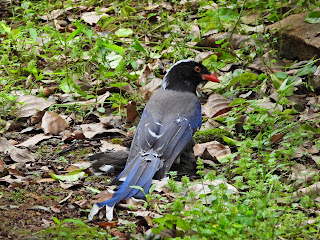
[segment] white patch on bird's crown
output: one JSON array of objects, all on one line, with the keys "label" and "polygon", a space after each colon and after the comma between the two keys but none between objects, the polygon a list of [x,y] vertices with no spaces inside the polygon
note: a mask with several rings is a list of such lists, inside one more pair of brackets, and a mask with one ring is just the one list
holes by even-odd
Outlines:
[{"label": "white patch on bird's crown", "polygon": [[174,67],[181,63],[186,62],[193,62],[198,63],[197,61],[190,59],[184,59],[186,60],[181,60],[177,62],[169,68],[169,69],[165,75],[162,81],[161,87],[162,89],[166,89],[166,88],[168,85],[168,81],[167,76],[172,69]]}]

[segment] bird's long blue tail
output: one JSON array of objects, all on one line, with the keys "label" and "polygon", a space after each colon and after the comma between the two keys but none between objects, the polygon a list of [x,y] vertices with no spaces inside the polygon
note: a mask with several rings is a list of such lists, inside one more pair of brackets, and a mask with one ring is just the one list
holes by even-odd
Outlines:
[{"label": "bird's long blue tail", "polygon": [[97,205],[93,207],[89,216],[89,219],[93,217],[99,210],[106,205],[109,207],[109,211],[111,211],[107,217],[109,220],[113,218],[112,217],[113,206],[117,203],[124,199],[127,199],[134,196],[134,197],[141,198],[145,195],[138,189],[130,187],[133,186],[139,186],[143,188],[145,194],[148,194],[152,181],[152,179],[156,172],[162,167],[161,164],[160,158],[156,155],[152,149],[147,152],[142,154],[137,155],[126,167],[120,174],[117,179],[121,181],[125,176],[124,182],[119,186],[118,190],[114,193],[112,198],[109,200],[94,204]]}]

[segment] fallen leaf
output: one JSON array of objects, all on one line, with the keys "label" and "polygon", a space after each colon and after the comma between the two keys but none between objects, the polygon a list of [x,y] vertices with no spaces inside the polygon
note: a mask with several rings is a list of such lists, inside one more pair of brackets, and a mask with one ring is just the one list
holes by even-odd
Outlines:
[{"label": "fallen leaf", "polygon": [[162,81],[162,79],[158,78],[153,78],[151,82],[144,86],[139,88],[138,91],[139,94],[143,95],[143,98],[145,101],[150,99],[151,95],[158,89],[160,88]]},{"label": "fallen leaf", "polygon": [[101,145],[99,149],[100,149],[101,152],[105,152],[116,151],[114,152],[121,151],[126,151],[130,150],[126,147],[124,147],[118,144],[114,144],[108,141],[101,140],[102,145]]},{"label": "fallen leaf", "polygon": [[[54,102],[51,102],[43,98],[30,95],[22,95],[16,100],[18,103],[22,103],[22,107],[21,105],[17,105],[17,106],[19,110],[17,116],[20,117],[29,117],[36,113],[38,110],[42,111],[51,106]],[[20,110],[19,108],[20,106]]]},{"label": "fallen leaf", "polygon": [[65,120],[56,113],[52,112],[46,112],[43,117],[42,120],[41,127],[44,131],[46,133],[57,135],[67,129],[69,125]]},{"label": "fallen leaf", "polygon": [[208,99],[206,104],[204,106],[203,111],[206,116],[211,117],[215,117],[227,112],[232,109],[229,107],[229,104],[232,102],[219,94],[211,94]]},{"label": "fallen leaf", "polygon": [[128,121],[134,122],[137,116],[139,116],[139,114],[137,110],[137,105],[135,101],[131,101],[127,104],[126,108],[126,112],[127,120]]},{"label": "fallen leaf", "polygon": [[96,136],[97,135],[105,135],[120,134],[125,135],[125,132],[119,129],[105,129],[103,124],[99,123],[95,124],[84,124],[80,125],[81,128],[85,137],[90,139]]},{"label": "fallen leaf", "polygon": [[76,171],[72,172],[67,173],[69,174],[62,175],[58,175],[51,173],[49,174],[51,175],[53,179],[64,181],[68,181],[73,182],[79,180],[79,178],[83,177],[87,175],[85,172],[81,171],[82,172]]},{"label": "fallen leaf", "polygon": [[139,77],[136,82],[141,86],[142,86],[146,85],[149,79],[152,78],[153,78],[153,72],[151,68],[150,69],[149,65],[145,65],[142,71],[142,73]]},{"label": "fallen leaf", "polygon": [[200,157],[204,159],[213,160],[220,156],[226,155],[231,153],[229,146],[222,145],[222,144],[216,141],[213,141],[209,142],[200,144],[196,144],[193,149],[194,149],[194,154],[196,157]]},{"label": "fallen leaf", "polygon": [[45,15],[40,16],[40,19],[48,21],[55,19],[64,13],[64,10],[60,9],[55,9],[57,10],[54,10],[49,13],[48,13]]},{"label": "fallen leaf", "polygon": [[110,190],[107,190],[103,191],[99,193],[92,198],[92,204],[101,202],[106,201],[112,198],[113,196],[113,191],[111,192]]},{"label": "fallen leaf", "polygon": [[218,180],[211,181],[209,180],[205,180],[205,181],[197,183],[197,184],[191,186],[190,189],[190,190],[195,192],[197,193],[196,198],[200,199],[199,198],[201,194],[205,194],[206,195],[211,193],[213,191],[208,187],[211,186],[216,186],[216,187],[221,184],[225,184],[228,190],[232,190],[231,191],[233,194],[238,193],[238,190],[233,186],[225,182],[226,181]]},{"label": "fallen leaf", "polygon": [[46,139],[52,138],[52,136],[47,136],[43,134],[40,134],[36,135],[17,145],[18,146],[28,147],[33,146],[42,141]]},{"label": "fallen leaf", "polygon": [[16,162],[34,162],[35,160],[32,154],[29,150],[25,149],[21,149],[17,148],[14,147],[9,150],[9,155],[12,160]]},{"label": "fallen leaf", "polygon": [[290,178],[293,180],[297,180],[298,182],[298,184],[307,183],[313,180],[315,176],[316,176],[320,173],[318,172],[320,171],[310,167],[308,168],[307,169],[304,165],[297,163],[292,166],[291,167],[292,174],[291,174]]},{"label": "fallen leaf", "polygon": [[108,15],[104,13],[100,14],[96,12],[84,12],[86,13],[82,13],[81,18],[82,19],[87,23],[91,24],[90,25],[98,23],[98,22],[101,18],[105,16],[107,17]]}]

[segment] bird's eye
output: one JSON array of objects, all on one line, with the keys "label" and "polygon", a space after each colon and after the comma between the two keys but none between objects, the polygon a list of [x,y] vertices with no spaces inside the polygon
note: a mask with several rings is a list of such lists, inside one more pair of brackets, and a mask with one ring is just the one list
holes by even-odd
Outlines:
[{"label": "bird's eye", "polygon": [[197,73],[201,72],[201,67],[197,66],[194,67],[195,72],[199,72]]}]

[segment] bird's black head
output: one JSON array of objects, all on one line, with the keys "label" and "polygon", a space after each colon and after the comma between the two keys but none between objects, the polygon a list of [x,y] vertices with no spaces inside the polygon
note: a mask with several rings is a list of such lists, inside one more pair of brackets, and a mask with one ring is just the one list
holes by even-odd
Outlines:
[{"label": "bird's black head", "polygon": [[217,77],[209,72],[207,68],[200,63],[192,60],[181,60],[174,64],[168,71],[164,77],[162,84],[163,89],[179,91],[183,91],[196,93],[196,88],[199,83],[205,80],[216,82],[220,82]]}]

